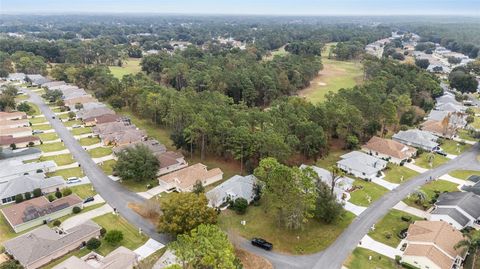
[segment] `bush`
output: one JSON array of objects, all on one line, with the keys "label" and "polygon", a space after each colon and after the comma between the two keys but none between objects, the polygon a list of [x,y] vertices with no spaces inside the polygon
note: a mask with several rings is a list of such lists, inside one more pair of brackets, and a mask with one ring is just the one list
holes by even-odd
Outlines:
[{"label": "bush", "polygon": [[15,197],[15,202],[17,203],[21,203],[24,199],[23,194],[17,194]]},{"label": "bush", "polygon": [[60,220],[56,220],[53,222],[53,226],[57,226],[56,227],[60,226],[61,222]]},{"label": "bush", "polygon": [[104,238],[106,242],[107,242],[112,245],[116,245],[122,241],[123,239],[123,234],[121,231],[117,230],[111,230],[107,232]]},{"label": "bush", "polygon": [[81,208],[77,206],[75,206],[74,208],[73,206],[72,212],[75,214],[77,214],[81,212]]},{"label": "bush", "polygon": [[405,215],[401,217],[401,220],[407,222],[411,222],[412,218],[411,216],[405,216]]},{"label": "bush", "polygon": [[55,196],[54,196],[50,194],[51,195],[48,195],[47,199],[51,202],[55,200]]},{"label": "bush", "polygon": [[60,191],[56,191],[55,193],[55,197],[59,199],[60,198],[63,196],[61,192]]},{"label": "bush", "polygon": [[62,191],[63,195],[63,196],[67,196],[72,194],[72,190],[70,188],[66,188]]},{"label": "bush", "polygon": [[401,256],[400,255],[396,255],[395,258],[396,263],[399,264],[400,264],[401,258]]},{"label": "bush", "polygon": [[96,238],[92,238],[88,240],[86,244],[87,249],[92,250],[98,249],[100,247],[101,243],[102,242],[98,239]]},{"label": "bush", "polygon": [[233,203],[232,207],[234,211],[238,214],[244,214],[246,211],[248,206],[248,202],[246,199],[242,198],[237,198]]},{"label": "bush", "polygon": [[25,200],[30,200],[32,197],[31,193],[29,192],[27,192],[24,194]]},{"label": "bush", "polygon": [[102,236],[103,237],[106,233],[107,232],[105,228],[102,227],[100,230],[100,236]]},{"label": "bush", "polygon": [[37,188],[33,190],[33,196],[36,197],[40,197],[42,194],[42,192],[40,188]]},{"label": "bush", "polygon": [[12,143],[11,145],[10,143],[10,148],[13,150],[17,149],[17,148],[16,144]]}]

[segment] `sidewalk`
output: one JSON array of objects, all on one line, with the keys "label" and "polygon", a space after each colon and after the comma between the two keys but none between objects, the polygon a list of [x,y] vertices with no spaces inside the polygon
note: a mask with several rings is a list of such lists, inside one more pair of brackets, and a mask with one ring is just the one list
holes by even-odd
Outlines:
[{"label": "sidewalk", "polygon": [[58,139],[46,141],[43,141],[43,144],[47,144],[61,142],[61,140],[59,137]]},{"label": "sidewalk", "polygon": [[85,222],[86,221],[105,214],[113,212],[113,208],[110,205],[106,204],[105,205],[95,209],[89,211],[84,213],[81,213],[65,220],[60,226],[64,229],[69,229]]},{"label": "sidewalk", "polygon": [[166,191],[166,190],[165,186],[157,186],[153,188],[144,192],[138,192],[137,194],[142,197],[146,199],[149,199],[161,193]]},{"label": "sidewalk", "polygon": [[367,249],[371,250],[388,257],[394,259],[397,255],[401,256],[402,252],[394,248],[387,245],[374,240],[366,234],[362,239],[360,244],[357,246]]},{"label": "sidewalk", "polygon": [[399,184],[392,183],[380,178],[375,177],[375,178],[372,179],[372,182],[377,184],[383,187],[389,189],[387,190],[392,190],[399,186]]},{"label": "sidewalk", "polygon": [[460,185],[474,185],[475,183],[471,181],[467,180],[464,180],[453,177],[448,174],[447,174],[440,176],[439,179],[447,181]]},{"label": "sidewalk", "polygon": [[134,251],[138,256],[139,254],[139,260],[142,260],[146,258],[155,252],[165,247],[166,246],[157,241],[152,239],[149,239],[145,244],[134,250]]},{"label": "sidewalk", "polygon": [[423,218],[430,219],[431,214],[427,212],[416,208],[412,207],[409,206],[402,201],[400,201],[400,202],[393,207],[393,208],[410,214],[418,217]]},{"label": "sidewalk", "polygon": [[105,145],[101,142],[96,144],[85,146],[82,147],[86,150],[90,150],[95,148],[102,147]]}]

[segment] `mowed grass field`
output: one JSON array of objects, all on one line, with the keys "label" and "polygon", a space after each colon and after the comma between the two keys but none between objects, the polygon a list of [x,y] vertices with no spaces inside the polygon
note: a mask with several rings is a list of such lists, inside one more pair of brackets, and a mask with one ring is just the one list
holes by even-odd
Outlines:
[{"label": "mowed grass field", "polygon": [[298,92],[298,95],[305,98],[313,103],[323,102],[327,93],[330,92],[336,92],[342,88],[350,88],[361,83],[363,79],[363,67],[361,63],[357,61],[340,61],[328,58],[330,47],[334,45],[334,43],[327,43],[324,50],[322,53],[322,59],[323,69],[320,71],[318,76],[312,80],[310,86]]},{"label": "mowed grass field", "polygon": [[141,68],[140,63],[141,59],[133,58],[129,58],[123,65],[122,67],[116,66],[110,66],[109,68],[111,72],[116,78],[121,79],[122,79],[124,75],[131,74],[135,74],[139,72],[141,72]]}]

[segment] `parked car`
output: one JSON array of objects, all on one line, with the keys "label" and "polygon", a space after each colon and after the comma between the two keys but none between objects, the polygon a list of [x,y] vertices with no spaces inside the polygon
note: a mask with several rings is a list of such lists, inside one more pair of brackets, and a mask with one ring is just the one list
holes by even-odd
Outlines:
[{"label": "parked car", "polygon": [[52,116],[52,119],[55,119],[55,116]]},{"label": "parked car", "polygon": [[87,197],[84,201],[83,203],[93,202],[94,201],[94,197]]},{"label": "parked car", "polygon": [[41,134],[45,132],[41,130],[40,130],[33,130],[32,133],[35,134]]},{"label": "parked car", "polygon": [[77,177],[71,177],[67,178],[66,182],[67,184],[71,184],[81,182],[81,180]]},{"label": "parked car", "polygon": [[436,152],[435,150],[435,153],[443,156],[447,156],[447,152],[446,154],[445,152],[441,150],[437,150]]},{"label": "parked car", "polygon": [[272,244],[261,238],[254,238],[251,240],[251,244],[255,246],[263,249],[268,251],[272,250],[273,246]]}]

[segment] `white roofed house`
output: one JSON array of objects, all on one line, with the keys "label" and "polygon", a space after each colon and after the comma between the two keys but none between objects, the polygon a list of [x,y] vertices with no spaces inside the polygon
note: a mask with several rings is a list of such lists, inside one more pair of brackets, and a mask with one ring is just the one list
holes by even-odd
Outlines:
[{"label": "white roofed house", "polygon": [[18,177],[24,175],[30,175],[41,174],[55,171],[56,167],[57,167],[55,162],[50,160],[51,161],[37,162],[21,164],[13,164],[9,163],[5,166],[0,169],[0,181],[10,180],[10,179]]},{"label": "white roofed house", "polygon": [[209,205],[212,207],[220,207],[224,205],[230,201],[234,201],[238,198],[242,198],[246,199],[249,203],[254,200],[255,195],[254,188],[257,181],[253,175],[243,176],[235,175],[221,184],[206,193],[206,197],[207,197],[209,201]]},{"label": "white roofed house", "polygon": [[352,152],[348,153],[341,156],[342,160],[337,162],[337,167],[344,171],[357,177],[363,179],[367,180],[371,180],[376,177],[381,176],[381,171],[385,169],[388,163],[387,161],[377,158],[365,153],[357,151]]},{"label": "white roofed house", "polygon": [[26,78],[26,75],[23,73],[10,73],[7,78],[8,81],[13,81],[24,82]]},{"label": "white roofed house", "polygon": [[[343,200],[349,195],[347,191],[352,188],[354,181],[353,179],[346,177],[342,177],[338,179],[337,178],[334,188],[334,193],[336,196],[338,201],[342,201]],[[317,173],[319,180],[320,180],[326,184],[331,188],[332,184],[332,176],[331,172],[325,169],[315,166],[311,165],[311,166],[303,164],[300,167],[300,169],[304,169],[308,167],[312,169],[313,171]]]}]

